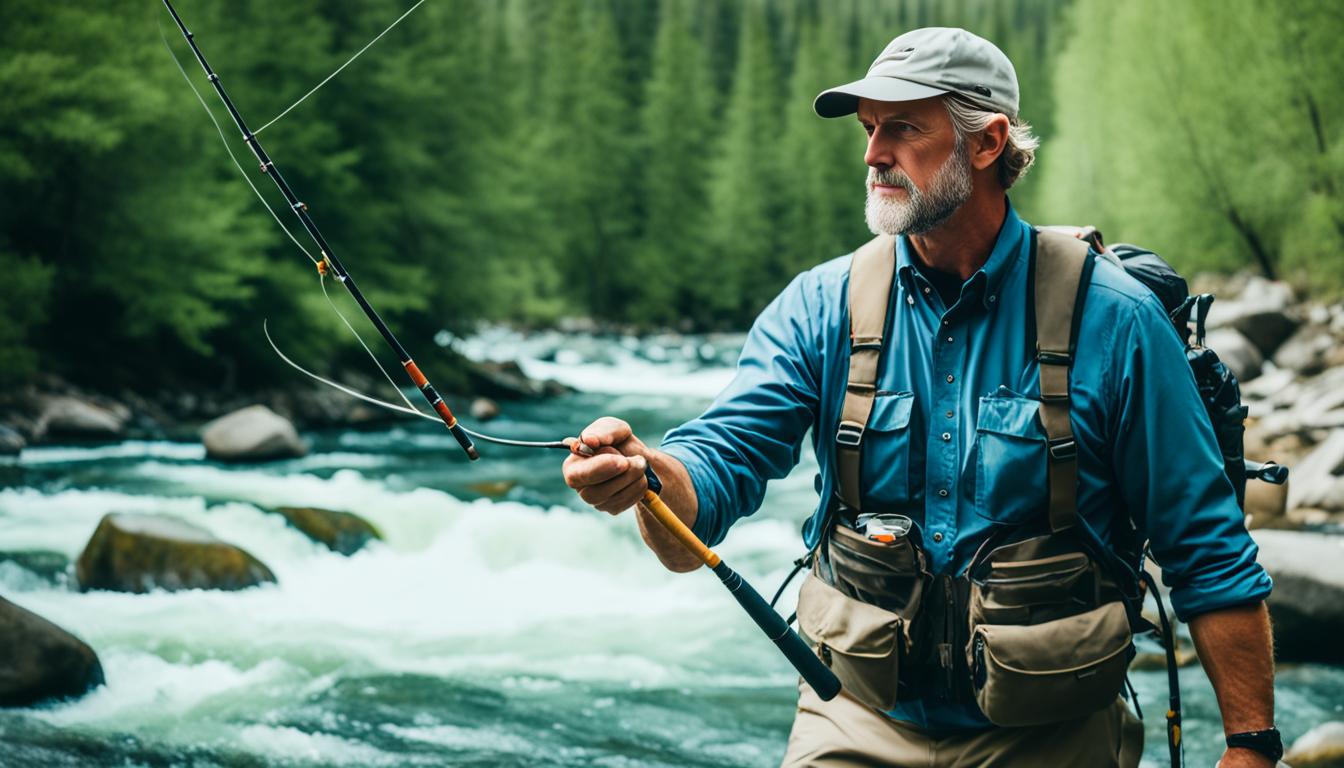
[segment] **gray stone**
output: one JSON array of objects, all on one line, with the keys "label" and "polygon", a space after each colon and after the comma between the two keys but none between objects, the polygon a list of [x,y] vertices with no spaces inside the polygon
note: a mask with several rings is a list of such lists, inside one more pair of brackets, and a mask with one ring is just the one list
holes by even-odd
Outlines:
[{"label": "gray stone", "polygon": [[1314,661],[1330,663],[1344,663],[1344,644],[1337,642],[1344,633],[1344,537],[1308,532],[1260,529],[1252,533],[1259,548],[1259,561],[1275,581],[1268,604],[1273,622],[1276,658],[1282,661]]},{"label": "gray stone", "polygon": [[0,456],[9,456],[18,455],[26,445],[26,442],[20,433],[6,426],[0,425]]},{"label": "gray stone", "polygon": [[169,516],[140,514],[109,514],[103,518],[76,563],[76,578],[82,591],[97,589],[141,593],[157,588],[172,591],[187,589],[237,590],[277,581],[270,569],[245,550],[217,539],[206,530]]},{"label": "gray stone", "polygon": [[1253,343],[1262,355],[1271,355],[1296,329],[1300,323],[1293,305],[1295,300],[1292,289],[1287,283],[1272,281],[1256,276],[1249,279],[1237,299],[1216,301],[1211,309],[1208,321],[1210,328],[1232,327],[1239,331]]},{"label": "gray stone", "polygon": [[1313,728],[1295,741],[1285,755],[1284,761],[1294,768],[1344,768],[1344,722],[1334,721],[1321,724]]},{"label": "gray stone", "polygon": [[104,674],[98,657],[88,645],[65,630],[32,612],[0,597],[0,648],[5,649],[0,655],[0,707],[27,707],[47,700],[77,697],[104,683]]},{"label": "gray stone", "polygon": [[310,538],[324,545],[330,550],[346,555],[353,554],[371,541],[383,539],[381,534],[368,522],[359,516],[346,512],[304,507],[281,507],[276,510],[287,522]]},{"label": "gray stone", "polygon": [[470,412],[472,417],[479,421],[489,421],[499,416],[501,411],[499,406],[494,400],[484,397],[478,397],[473,400],[470,405]]},{"label": "gray stone", "polygon": [[1264,361],[1262,353],[1247,337],[1235,328],[1225,327],[1211,330],[1206,335],[1205,346],[1215,351],[1221,360],[1236,376],[1239,380],[1250,381],[1260,374]]},{"label": "gray stone", "polygon": [[1314,375],[1324,369],[1327,355],[1337,342],[1332,333],[1323,325],[1305,325],[1299,329],[1279,347],[1273,356],[1273,362],[1278,367],[1298,372],[1303,375]]},{"label": "gray stone", "polygon": [[1334,430],[1326,440],[1291,467],[1287,503],[1288,509],[1310,507],[1333,511],[1344,509],[1344,430]]},{"label": "gray stone", "polygon": [[115,440],[123,437],[129,413],[119,408],[108,408],[69,396],[48,397],[44,404],[37,431],[47,439],[67,438],[97,440]]},{"label": "gray stone", "polygon": [[201,436],[209,459],[234,462],[259,461],[298,457],[307,454],[308,447],[299,437],[295,428],[291,422],[262,405],[252,405],[233,412],[207,423],[202,429]]}]

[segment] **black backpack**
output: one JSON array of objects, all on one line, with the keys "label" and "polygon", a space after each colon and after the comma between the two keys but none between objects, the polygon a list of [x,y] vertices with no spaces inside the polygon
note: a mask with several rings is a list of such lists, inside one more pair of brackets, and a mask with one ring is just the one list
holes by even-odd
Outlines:
[{"label": "black backpack", "polygon": [[1067,233],[1086,241],[1103,257],[1121,267],[1156,295],[1172,322],[1173,330],[1183,343],[1209,422],[1212,426],[1223,457],[1225,471],[1235,490],[1238,504],[1244,508],[1246,481],[1253,478],[1280,485],[1287,481],[1288,469],[1271,461],[1263,464],[1247,461],[1244,454],[1244,427],[1249,410],[1241,401],[1239,382],[1234,374],[1205,343],[1205,325],[1209,309],[1215,298],[1213,294],[1190,295],[1187,282],[1173,267],[1153,251],[1132,244],[1120,243],[1107,247],[1096,227],[1070,227],[1052,226],[1045,229]]}]

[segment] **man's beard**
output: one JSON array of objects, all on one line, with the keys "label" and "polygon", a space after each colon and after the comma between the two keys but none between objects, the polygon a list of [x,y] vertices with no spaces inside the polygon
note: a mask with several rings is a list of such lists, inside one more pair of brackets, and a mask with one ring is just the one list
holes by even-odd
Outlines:
[{"label": "man's beard", "polygon": [[[905,235],[925,233],[944,223],[958,208],[968,200],[972,190],[971,168],[968,150],[964,142],[959,139],[953,152],[929,182],[927,191],[920,191],[905,173],[894,167],[880,170],[870,166],[866,183],[867,197],[865,212],[868,226],[874,234]],[[907,191],[906,199],[900,200],[878,193],[874,188],[874,183],[899,187]]]}]

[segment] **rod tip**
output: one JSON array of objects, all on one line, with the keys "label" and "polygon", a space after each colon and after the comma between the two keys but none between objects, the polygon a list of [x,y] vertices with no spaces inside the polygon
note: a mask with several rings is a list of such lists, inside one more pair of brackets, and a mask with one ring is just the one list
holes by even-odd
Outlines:
[{"label": "rod tip", "polygon": [[477,460],[481,457],[477,449],[474,445],[466,447],[466,452],[469,459],[473,461]]}]

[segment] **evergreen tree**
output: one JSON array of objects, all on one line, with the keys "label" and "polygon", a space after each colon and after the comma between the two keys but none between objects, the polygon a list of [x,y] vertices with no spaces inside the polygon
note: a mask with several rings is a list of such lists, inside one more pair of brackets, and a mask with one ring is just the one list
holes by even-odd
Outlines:
[{"label": "evergreen tree", "polygon": [[706,314],[697,319],[705,323],[717,318],[731,318],[736,324],[750,319],[784,285],[786,270],[780,252],[782,240],[778,227],[785,201],[779,137],[782,132],[781,76],[766,25],[764,5],[760,0],[745,0],[742,9],[741,29],[732,87],[723,110],[724,120],[710,188],[711,209],[709,228],[710,244],[699,264],[698,304]]},{"label": "evergreen tree", "polygon": [[707,153],[713,128],[713,90],[706,49],[691,33],[688,0],[664,0],[641,117],[641,142],[637,166],[645,216],[642,236],[635,250],[633,272],[642,278],[640,316],[631,319],[671,324],[694,309],[698,264],[706,247],[707,191],[710,158]]}]

